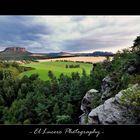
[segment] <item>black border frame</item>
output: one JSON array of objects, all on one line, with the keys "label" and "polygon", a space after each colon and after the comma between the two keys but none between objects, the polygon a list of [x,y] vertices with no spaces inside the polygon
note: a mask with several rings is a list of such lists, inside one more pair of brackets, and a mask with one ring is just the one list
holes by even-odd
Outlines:
[{"label": "black border frame", "polygon": [[[46,3],[41,2],[39,3],[35,1],[30,1],[28,0],[28,2],[14,1],[5,1],[1,2],[0,10],[0,14],[3,15],[115,15],[140,15],[140,11],[138,3],[137,4],[136,2],[134,6],[134,1],[130,3],[127,1],[130,5],[126,7],[126,2],[117,4],[113,1],[112,0],[111,6],[109,1],[109,3],[101,1],[95,2],[93,4],[87,1],[88,2],[70,3],[66,1],[61,3],[59,2],[61,1],[55,2],[57,1],[45,2]],[[130,137],[129,138],[137,139],[139,136],[140,125],[0,125],[0,136],[6,138],[23,138],[28,137],[35,138],[35,137],[39,138],[58,137],[68,137],[79,136],[76,134],[66,134],[64,133],[66,128],[77,129],[81,130],[88,131],[95,129],[104,132],[98,138],[94,135],[88,136],[93,138],[94,139],[106,139],[110,138],[113,139],[117,138],[118,139]],[[62,130],[63,132],[63,133],[59,135],[55,134],[54,135],[50,134],[45,135],[43,134],[35,134],[33,133],[36,128],[41,128],[43,131],[46,127],[50,130]],[[81,135],[84,137],[89,137],[86,135]]]}]

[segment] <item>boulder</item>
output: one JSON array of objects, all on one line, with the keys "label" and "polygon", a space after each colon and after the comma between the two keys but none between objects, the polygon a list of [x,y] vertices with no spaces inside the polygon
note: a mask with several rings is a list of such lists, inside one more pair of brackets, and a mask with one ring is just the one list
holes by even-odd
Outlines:
[{"label": "boulder", "polygon": [[96,89],[92,89],[88,91],[83,98],[81,104],[81,110],[85,113],[87,114],[88,113],[92,110],[91,109],[90,105],[93,98],[98,94],[99,94],[97,90]]},{"label": "boulder", "polygon": [[83,112],[83,114],[78,118],[80,119],[79,124],[87,124],[88,122],[88,115],[92,108],[91,107],[91,103],[93,99],[94,98],[98,95],[96,94],[100,94],[96,89],[92,89],[88,91],[83,98],[81,104],[81,109]]}]

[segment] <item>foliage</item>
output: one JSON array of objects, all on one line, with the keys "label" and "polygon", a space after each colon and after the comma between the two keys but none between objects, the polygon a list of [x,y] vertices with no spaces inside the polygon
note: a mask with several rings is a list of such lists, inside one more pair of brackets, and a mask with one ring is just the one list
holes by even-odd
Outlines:
[{"label": "foliage", "polygon": [[56,123],[59,124],[71,124],[71,117],[68,115],[60,115],[62,116],[57,116],[57,118]]},{"label": "foliage", "polygon": [[[129,66],[132,65],[138,68],[140,67],[140,56],[137,49],[128,48],[130,49],[125,49],[116,53],[111,61],[109,57],[102,63],[93,64],[93,69],[91,64],[83,63],[65,62],[67,61],[60,62],[56,62],[38,63],[36,62],[28,63],[22,66],[14,62],[10,62],[0,61],[0,123],[3,124],[61,124],[75,124],[79,122],[78,118],[81,114],[80,107],[82,98],[88,90],[92,89],[96,89],[101,92],[101,86],[103,78],[108,75],[112,75],[116,74],[112,80],[110,84],[111,88],[111,92],[115,95],[119,91],[128,87],[129,83],[130,84],[140,83],[140,76],[139,69],[133,74],[129,74],[127,71]],[[132,114],[139,116],[140,112],[139,108],[140,104],[140,88],[136,91],[132,91],[129,87],[124,93],[124,97],[122,99],[124,104],[127,104],[127,106],[131,106],[130,113],[133,110]],[[97,107],[101,102],[101,95],[99,94],[92,100],[91,107],[93,108]],[[69,65],[80,65],[80,68],[68,69]],[[138,43],[138,40],[134,41]],[[134,46],[137,47],[136,43]],[[20,72],[22,75],[19,76]]]},{"label": "foliage", "polygon": [[67,65],[64,67],[69,68],[80,68],[80,65],[79,64],[75,65],[71,64],[72,65]]},{"label": "foliage", "polygon": [[134,40],[134,43],[132,47],[133,51],[140,51],[140,36],[136,36],[138,37]]},{"label": "foliage", "polygon": [[[81,78],[79,74],[80,73],[72,73],[71,76],[72,77],[61,74],[60,76],[57,80],[52,71],[49,71],[50,80],[48,81],[44,81],[39,78],[38,74],[34,74],[30,76],[25,76],[19,79],[17,78],[13,78],[13,73],[9,74],[8,73],[6,78],[5,73],[2,71],[0,74],[1,79],[0,80],[0,107],[1,105],[0,112],[0,122],[4,124],[43,124],[66,123],[78,123],[77,119],[80,114],[80,110],[79,109],[81,100],[86,91],[89,90],[88,80],[89,80],[85,70],[84,69]],[[4,62],[3,65],[5,66],[7,62]],[[57,117],[60,116],[62,117]]]},{"label": "foliage", "polygon": [[[88,76],[90,73],[91,68],[92,70],[92,64],[86,63],[75,62],[63,61],[51,61],[53,62],[49,61],[51,62],[33,62],[21,65],[24,66],[26,68],[32,68],[32,70],[28,70],[27,72],[27,70],[23,72],[19,75],[19,78],[21,78],[26,75],[29,77],[30,76],[33,74],[37,73],[39,76],[39,78],[45,81],[50,79],[48,75],[49,72],[50,74],[50,70],[54,75],[54,77],[59,78],[62,73],[65,75],[69,76],[70,77],[72,72],[78,72],[80,75],[81,77],[83,69],[85,69],[85,70]],[[71,66],[75,67],[74,66],[77,68],[65,68],[70,66]],[[78,67],[79,66],[81,67]]]},{"label": "foliage", "polygon": [[99,90],[100,89],[102,80],[108,73],[107,71],[101,63],[98,63],[95,68],[95,69],[91,71],[90,77],[90,81],[91,87],[95,87],[94,88]]},{"label": "foliage", "polygon": [[127,107],[130,114],[135,117],[136,115],[136,117],[140,117],[140,87],[135,89],[131,87],[128,88],[122,92],[123,94],[121,100],[123,105],[125,105]]}]

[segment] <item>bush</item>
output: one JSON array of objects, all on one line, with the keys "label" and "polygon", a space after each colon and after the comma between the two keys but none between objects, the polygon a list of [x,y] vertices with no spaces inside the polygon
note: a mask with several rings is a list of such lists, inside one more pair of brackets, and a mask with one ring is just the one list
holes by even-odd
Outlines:
[{"label": "bush", "polygon": [[137,83],[140,84],[140,75],[136,74],[137,75],[131,75],[129,79],[129,84],[133,84]]},{"label": "bush", "polygon": [[121,100],[122,104],[128,108],[128,112],[133,116],[136,117],[140,117],[140,87],[136,88],[135,88],[131,86],[132,87],[127,88],[127,89],[122,91],[123,95],[122,94]]},{"label": "bush", "polygon": [[38,79],[39,75],[37,74],[33,74],[28,78],[33,81],[34,80]]},{"label": "bush", "polygon": [[65,68],[80,68],[80,65],[78,64],[74,65],[72,64],[70,65],[66,65]]},{"label": "bush", "polygon": [[25,124],[31,124],[30,120],[28,119],[27,119],[22,123]]},{"label": "bush", "polygon": [[60,115],[62,116],[59,115],[55,118],[57,118],[56,123],[59,124],[70,124],[71,122],[72,121],[70,116],[68,115]]}]

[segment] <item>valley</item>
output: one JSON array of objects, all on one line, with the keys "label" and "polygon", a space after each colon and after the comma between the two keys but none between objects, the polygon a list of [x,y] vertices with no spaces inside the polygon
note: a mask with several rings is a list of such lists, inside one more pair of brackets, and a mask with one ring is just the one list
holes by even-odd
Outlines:
[{"label": "valley", "polygon": [[[113,16],[82,16],[82,18],[78,16],[37,16],[4,16],[0,17],[0,101],[0,124],[5,125],[17,125],[28,124],[42,125],[71,124],[90,125],[117,125],[140,124],[140,37],[139,33],[140,27],[140,17],[136,16]],[[26,132],[30,132],[28,128]]]},{"label": "valley", "polygon": [[[81,76],[83,69],[84,69],[88,75],[89,75],[92,68],[92,64],[84,63],[71,62],[55,61],[50,61],[46,62],[32,62],[28,64],[22,64],[22,66],[35,68],[32,70],[26,71],[22,73],[21,73],[19,77],[23,77],[24,75],[31,76],[33,74],[38,74],[40,79],[44,80],[48,80],[49,79],[48,74],[49,71],[53,71],[52,72],[58,79],[59,77],[62,73],[65,75],[69,76],[74,72],[78,72]],[[78,65],[81,67],[77,68],[66,68],[66,65]]]}]

